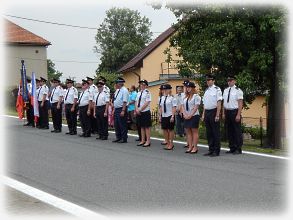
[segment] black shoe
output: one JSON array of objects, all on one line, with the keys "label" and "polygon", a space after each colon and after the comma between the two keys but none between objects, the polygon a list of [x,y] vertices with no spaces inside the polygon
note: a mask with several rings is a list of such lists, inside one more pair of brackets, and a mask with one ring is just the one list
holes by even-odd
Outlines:
[{"label": "black shoe", "polygon": [[142,145],[142,147],[150,147],[151,145],[151,143],[147,144],[149,145]]},{"label": "black shoe", "polygon": [[127,140],[121,140],[116,143],[127,143]]},{"label": "black shoe", "polygon": [[209,156],[211,157],[215,157],[219,156],[219,153],[213,153]]},{"label": "black shoe", "polygon": [[209,156],[213,154],[213,152],[210,152],[203,154],[203,156]]},{"label": "black shoe", "polygon": [[91,134],[86,134],[88,135],[84,135],[83,137],[91,137]]},{"label": "black shoe", "polygon": [[52,133],[55,133],[57,131],[55,130],[51,130]]},{"label": "black shoe", "polygon": [[47,126],[43,127],[39,128],[41,129],[49,129],[49,127]]},{"label": "black shoe", "polygon": [[146,142],[137,144],[137,146],[143,146],[145,143]]},{"label": "black shoe", "polygon": [[190,154],[197,154],[199,150],[198,148],[196,151],[190,151]]},{"label": "black shoe", "polygon": [[31,123],[27,123],[22,126],[31,126]]},{"label": "black shoe", "polygon": [[76,135],[78,133],[76,132],[71,132],[70,135]]},{"label": "black shoe", "polygon": [[102,140],[108,140],[108,138],[109,137],[105,136],[100,139]]},{"label": "black shoe", "polygon": [[173,150],[174,149],[174,145],[170,148],[166,148],[165,146],[164,150]]},{"label": "black shoe", "polygon": [[55,130],[55,133],[61,133],[63,131],[59,130]]},{"label": "black shoe", "polygon": [[232,154],[236,151],[228,150],[230,151],[224,152],[227,154]]},{"label": "black shoe", "polygon": [[78,136],[80,137],[84,137],[86,135],[83,133]]},{"label": "black shoe", "polygon": [[117,139],[112,141],[113,143],[118,142],[122,139]]},{"label": "black shoe", "polygon": [[138,138],[136,139],[134,140],[136,141],[142,141]]},{"label": "black shoe", "polygon": [[188,148],[190,146],[186,145],[185,144],[184,148]]},{"label": "black shoe", "polygon": [[73,132],[70,131],[68,132],[64,133],[69,135]]},{"label": "black shoe", "polygon": [[241,149],[239,150],[235,150],[237,151],[233,152],[233,156],[234,155],[242,154],[242,150]]}]

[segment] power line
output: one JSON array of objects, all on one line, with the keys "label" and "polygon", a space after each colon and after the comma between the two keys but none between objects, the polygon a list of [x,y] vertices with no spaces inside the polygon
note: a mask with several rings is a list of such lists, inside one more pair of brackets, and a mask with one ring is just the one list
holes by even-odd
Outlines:
[{"label": "power line", "polygon": [[[16,16],[14,15],[4,14],[4,16],[11,17],[19,19],[27,20],[41,23],[51,24],[55,25],[71,27],[75,28],[86,29],[93,30],[97,30],[97,28],[95,27],[91,27],[75,25],[68,24],[55,22],[47,21],[43,20],[35,19],[24,17]],[[151,32],[154,33],[164,33],[162,32]]]},{"label": "power line", "polygon": [[[97,64],[99,62],[97,61],[85,61],[69,60],[58,60],[50,59],[54,62],[72,63],[78,63],[83,64],[81,63],[88,64],[93,63]],[[33,60],[44,61],[48,61],[45,59],[33,58],[17,57],[7,57],[10,58],[20,59],[27,60]]]}]

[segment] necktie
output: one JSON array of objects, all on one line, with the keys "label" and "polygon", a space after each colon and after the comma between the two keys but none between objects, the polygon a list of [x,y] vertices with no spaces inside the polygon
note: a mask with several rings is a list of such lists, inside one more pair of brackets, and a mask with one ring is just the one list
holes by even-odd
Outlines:
[{"label": "necktie", "polygon": [[114,97],[114,101],[115,101],[119,94],[120,90],[121,89],[119,89],[116,96]]},{"label": "necktie", "polygon": [[67,99],[70,88],[68,88],[66,96],[65,97],[65,101]]},{"label": "necktie", "polygon": [[41,92],[42,87],[40,87],[37,97],[38,101],[39,100],[40,90]]},{"label": "necktie", "polygon": [[168,112],[167,111],[166,106],[166,101],[168,96],[166,96],[164,102],[164,113]]},{"label": "necktie", "polygon": [[138,101],[138,109],[140,106],[141,100],[143,92],[142,90]]},{"label": "necktie", "polygon": [[159,101],[159,107],[161,105],[162,97],[161,95]]},{"label": "necktie", "polygon": [[97,106],[99,95],[101,94],[100,91],[96,99],[96,106]]},{"label": "necktie", "polygon": [[56,88],[54,88],[53,92],[50,98],[52,102],[53,98]]},{"label": "necktie", "polygon": [[229,103],[230,96],[231,86],[229,89],[228,96],[227,103]]},{"label": "necktie", "polygon": [[79,104],[83,96],[84,92],[83,90],[81,97],[80,95],[80,97],[78,101]]},{"label": "necktie", "polygon": [[189,110],[188,97],[186,100],[186,111],[190,111]]}]

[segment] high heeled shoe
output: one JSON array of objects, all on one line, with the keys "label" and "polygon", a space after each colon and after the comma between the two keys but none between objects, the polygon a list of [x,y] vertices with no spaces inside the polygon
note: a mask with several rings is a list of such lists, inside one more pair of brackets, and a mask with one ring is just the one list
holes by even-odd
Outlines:
[{"label": "high heeled shoe", "polygon": [[151,143],[147,144],[149,145],[142,145],[142,147],[150,147],[151,145]]},{"label": "high heeled shoe", "polygon": [[143,146],[145,143],[146,142],[137,144],[137,146]]},{"label": "high heeled shoe", "polygon": [[191,151],[192,150],[189,150],[185,151],[185,153],[190,153]]},{"label": "high heeled shoe", "polygon": [[191,151],[190,154],[197,154],[199,150],[198,147],[196,151]]},{"label": "high heeled shoe", "polygon": [[164,148],[164,150],[173,150],[174,149],[174,145],[170,148]]}]

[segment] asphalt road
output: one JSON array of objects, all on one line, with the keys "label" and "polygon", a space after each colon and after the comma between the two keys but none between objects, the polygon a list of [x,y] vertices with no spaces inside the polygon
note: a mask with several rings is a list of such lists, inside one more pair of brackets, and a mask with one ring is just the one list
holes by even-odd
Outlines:
[{"label": "asphalt road", "polygon": [[183,146],[176,143],[174,151],[164,151],[159,141],[153,140],[150,148],[137,147],[133,137],[129,137],[129,143],[125,144],[112,143],[114,135],[110,135],[110,140],[106,141],[95,140],[95,137],[87,138],[64,135],[68,127],[63,127],[63,133],[53,134],[49,131],[23,127],[21,122],[12,118],[5,118],[6,144],[6,171],[8,176],[29,185],[84,207],[106,215],[137,214],[181,214],[185,215],[194,214],[258,213],[265,214],[281,213],[287,210],[287,181],[288,161],[279,159],[244,154],[240,155],[227,155],[223,152],[220,157],[212,158],[202,156],[208,149],[200,147],[199,154],[195,155],[185,154]]}]

